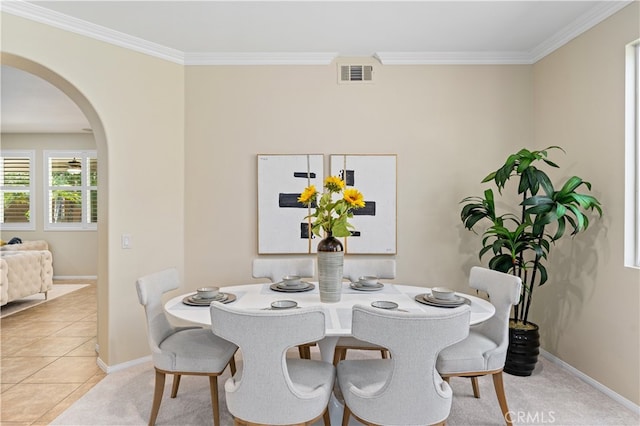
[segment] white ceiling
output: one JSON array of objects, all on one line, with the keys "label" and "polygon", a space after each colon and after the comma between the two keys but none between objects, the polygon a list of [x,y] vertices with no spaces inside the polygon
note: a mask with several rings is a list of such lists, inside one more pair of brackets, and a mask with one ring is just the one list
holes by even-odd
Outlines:
[{"label": "white ceiling", "polygon": [[[200,64],[271,64],[275,63],[326,64],[339,56],[374,56],[383,64],[424,63],[533,63],[627,5],[629,1],[321,1],[5,1],[1,2],[3,11],[185,65]],[[88,125],[77,107],[38,78],[2,66],[2,132],[78,132]]]}]

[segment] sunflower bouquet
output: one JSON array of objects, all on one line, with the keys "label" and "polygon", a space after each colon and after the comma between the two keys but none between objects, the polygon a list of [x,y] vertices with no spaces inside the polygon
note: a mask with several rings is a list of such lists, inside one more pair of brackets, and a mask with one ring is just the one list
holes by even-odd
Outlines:
[{"label": "sunflower bouquet", "polygon": [[[315,208],[315,212],[305,217],[311,220],[311,231],[316,235],[322,237],[321,230],[325,232],[326,236],[331,235],[335,237],[347,237],[351,235],[350,230],[355,228],[347,220],[352,218],[354,209],[362,208],[366,205],[362,194],[356,188],[345,188],[345,182],[337,176],[330,176],[324,180],[324,192],[320,195],[315,186],[311,185],[305,188],[297,201],[308,207]],[[334,201],[334,194],[342,194],[342,197]]]}]

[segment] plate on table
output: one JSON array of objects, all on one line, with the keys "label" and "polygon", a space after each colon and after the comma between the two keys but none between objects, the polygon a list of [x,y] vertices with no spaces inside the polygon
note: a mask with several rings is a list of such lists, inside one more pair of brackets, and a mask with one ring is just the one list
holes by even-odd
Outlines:
[{"label": "plate on table", "polygon": [[418,302],[424,304],[432,306],[440,307],[444,307],[451,308],[461,306],[465,304],[471,304],[471,301],[469,299],[456,295],[454,299],[450,300],[446,300],[438,299],[434,298],[431,294],[424,293],[416,295],[414,299]]},{"label": "plate on table", "polygon": [[276,283],[270,285],[271,290],[282,292],[302,292],[309,291],[315,288],[314,284],[302,281],[300,285],[290,286],[292,285],[286,285],[282,282]]},{"label": "plate on table", "polygon": [[358,282],[352,282],[349,284],[352,289],[360,291],[376,291],[380,290],[384,287],[383,283],[379,282],[372,286],[368,285],[363,285],[362,283]]},{"label": "plate on table", "polygon": [[236,296],[231,293],[224,293],[220,292],[217,297],[211,298],[201,298],[196,295],[186,296],[182,301],[185,305],[194,306],[209,306],[213,301],[217,301],[225,304],[230,303],[236,300]]}]

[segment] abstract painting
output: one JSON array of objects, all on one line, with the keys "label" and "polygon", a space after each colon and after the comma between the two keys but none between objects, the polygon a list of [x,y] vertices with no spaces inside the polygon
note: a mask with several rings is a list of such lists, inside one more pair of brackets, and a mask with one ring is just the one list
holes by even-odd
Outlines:
[{"label": "abstract painting", "polygon": [[357,254],[395,254],[397,249],[396,238],[396,229],[397,155],[353,155],[345,154],[339,155],[333,154],[330,158],[330,174],[340,176],[346,183],[346,187],[355,187],[364,195],[365,208],[354,210],[354,217],[349,221],[355,228],[350,236],[343,241],[346,253]]},{"label": "abstract painting", "polygon": [[322,189],[324,168],[324,156],[320,154],[303,154],[301,155],[258,155],[258,254],[278,254],[315,253],[319,238],[309,234],[308,220],[304,219],[310,212],[308,208],[296,201],[306,186],[314,184],[320,191]]}]

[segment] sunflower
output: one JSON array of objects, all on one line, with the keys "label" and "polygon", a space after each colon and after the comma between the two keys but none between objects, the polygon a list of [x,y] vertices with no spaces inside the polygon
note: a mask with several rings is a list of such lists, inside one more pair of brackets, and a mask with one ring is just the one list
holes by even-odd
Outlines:
[{"label": "sunflower", "polygon": [[307,187],[306,187],[302,194],[300,196],[297,200],[297,201],[306,205],[308,204],[316,198],[317,192],[315,185],[311,185]]},{"label": "sunflower", "polygon": [[331,192],[338,192],[344,188],[345,184],[345,183],[342,179],[337,176],[331,176],[327,178],[326,177],[324,184],[325,188],[329,190]]},{"label": "sunflower", "polygon": [[363,194],[358,191],[358,190],[354,188],[344,189],[343,198],[351,208],[363,208],[365,205],[364,198]]},{"label": "sunflower", "polygon": [[[318,236],[322,236],[322,232],[335,237],[349,237],[354,227],[347,221],[354,216],[352,210],[365,207],[364,196],[356,188],[349,188],[345,189],[345,182],[339,176],[330,176],[325,179],[324,184],[324,191],[318,200],[319,194],[314,185],[307,186],[296,200],[311,209],[315,209],[315,211],[309,214],[306,218],[311,226],[311,232]],[[343,192],[342,197],[334,201],[333,194]]]}]

